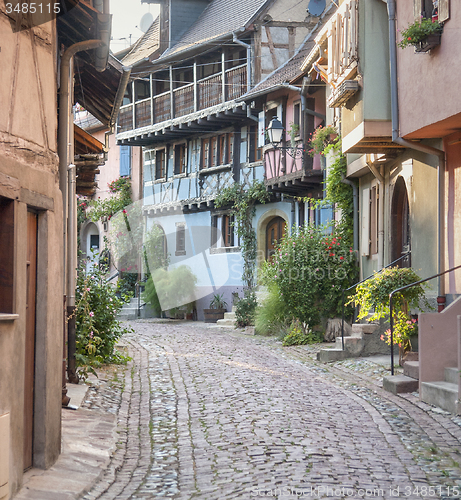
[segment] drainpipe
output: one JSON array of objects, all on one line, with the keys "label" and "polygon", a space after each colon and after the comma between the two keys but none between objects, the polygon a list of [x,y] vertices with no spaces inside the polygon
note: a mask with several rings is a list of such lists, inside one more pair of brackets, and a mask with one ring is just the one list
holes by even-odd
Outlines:
[{"label": "drainpipe", "polygon": [[[67,240],[68,236],[67,218],[68,206],[68,168],[70,161],[72,149],[72,129],[73,123],[71,123],[72,114],[71,109],[71,65],[74,55],[79,52],[92,49],[96,49],[105,43],[100,40],[90,40],[81,42],[75,44],[66,49],[61,59],[60,78],[59,105],[60,114],[58,126],[58,145],[59,167],[59,185],[62,195],[63,227],[63,291],[64,303],[66,303],[67,288],[68,264],[71,270],[76,267],[76,260],[71,259],[76,253],[76,248],[68,248],[68,244]],[[64,329],[64,346],[65,344],[65,331]],[[71,303],[67,303],[68,308]]]},{"label": "drainpipe", "polygon": [[252,72],[251,61],[251,45],[248,44],[238,39],[236,34],[237,33],[233,32],[233,42],[242,46],[246,48],[247,52],[247,92],[251,90],[252,77],[251,70]]},{"label": "drainpipe", "polygon": [[[444,215],[445,181],[446,157],[444,151],[436,148],[406,140],[399,136],[399,115],[398,92],[397,58],[396,41],[396,4],[395,0],[387,0],[389,31],[390,71],[391,95],[392,137],[392,141],[405,147],[438,157],[439,161],[438,168],[438,263],[437,274],[443,273],[444,269]],[[438,294],[439,312],[444,309],[445,299],[445,285],[443,277],[439,275],[438,280]]]}]

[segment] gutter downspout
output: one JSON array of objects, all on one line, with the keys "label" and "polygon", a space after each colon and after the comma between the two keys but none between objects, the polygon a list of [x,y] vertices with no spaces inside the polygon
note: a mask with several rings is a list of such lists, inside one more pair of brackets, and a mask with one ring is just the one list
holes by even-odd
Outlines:
[{"label": "gutter downspout", "polygon": [[[60,76],[59,105],[60,116],[58,126],[58,145],[59,167],[59,185],[62,195],[63,227],[63,281],[62,286],[64,301],[66,304],[66,296],[69,295],[69,300],[67,307],[75,306],[75,293],[67,289],[68,284],[67,279],[68,274],[73,272],[76,267],[76,249],[68,248],[67,238],[68,238],[67,216],[68,208],[68,167],[72,149],[71,139],[72,135],[71,130],[71,97],[72,93],[70,88],[72,80],[70,73],[73,56],[79,52],[97,48],[103,45],[102,40],[90,40],[81,42],[75,44],[66,49],[61,59]],[[72,295],[74,303],[71,305]],[[65,396],[64,390],[62,395]],[[64,310],[66,314],[66,308]]]},{"label": "gutter downspout", "polygon": [[[391,95],[392,131],[392,141],[405,147],[438,157],[439,163],[437,170],[438,172],[438,265],[437,274],[444,272],[444,231],[445,227],[444,216],[445,190],[445,181],[446,159],[445,152],[439,149],[406,140],[399,136],[399,116],[398,93],[397,59],[396,42],[396,4],[395,0],[387,0],[389,28],[390,73]],[[445,297],[445,285],[443,277],[439,275],[438,280],[438,294],[439,312],[444,309]]]},{"label": "gutter downspout", "polygon": [[238,44],[246,48],[247,52],[247,92],[251,90],[252,79],[252,75],[251,73],[252,69],[251,62],[251,45],[248,44],[238,39],[236,33],[234,32],[232,33],[233,37],[233,42]]}]

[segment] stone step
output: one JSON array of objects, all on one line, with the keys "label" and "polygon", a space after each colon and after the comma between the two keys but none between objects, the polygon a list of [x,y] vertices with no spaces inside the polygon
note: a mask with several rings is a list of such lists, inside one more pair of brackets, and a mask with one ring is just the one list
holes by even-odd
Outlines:
[{"label": "stone step", "polygon": [[[224,320],[230,320],[235,321],[236,317],[236,316],[235,312],[228,312],[224,313]],[[220,321],[222,320],[217,320]]]},{"label": "stone step", "polygon": [[421,382],[421,392],[420,396],[422,401],[436,406],[451,413],[458,414],[458,406],[457,402],[458,398],[458,385],[456,384],[444,381],[439,381],[435,382]]},{"label": "stone step", "polygon": [[371,323],[354,323],[352,326],[352,336],[357,336],[360,334],[371,334],[375,332],[379,325]]},{"label": "stone step", "polygon": [[345,359],[352,356],[345,349],[344,351],[340,348],[330,348],[328,349],[323,349],[317,353],[317,360],[323,362],[331,362]]},{"label": "stone step", "polygon": [[235,319],[225,319],[227,318],[223,319],[217,320],[216,325],[220,327],[229,327],[234,328],[235,326]]},{"label": "stone step", "polygon": [[460,375],[459,369],[456,367],[445,367],[444,374],[445,381],[448,382],[458,385],[458,383]]},{"label": "stone step", "polygon": [[419,361],[405,361],[403,365],[404,373],[404,375],[413,379],[418,380],[419,380]]},{"label": "stone step", "polygon": [[408,393],[413,392],[418,390],[419,382],[413,378],[403,375],[396,375],[392,376],[388,376],[383,378],[383,389],[394,394],[404,393]]},{"label": "stone step", "polygon": [[[356,337],[350,336],[348,337],[344,337],[344,348],[347,353],[354,356],[358,356],[363,349],[364,345],[364,341],[362,337]],[[337,349],[342,349],[342,340],[341,336],[336,338],[335,347]]]}]

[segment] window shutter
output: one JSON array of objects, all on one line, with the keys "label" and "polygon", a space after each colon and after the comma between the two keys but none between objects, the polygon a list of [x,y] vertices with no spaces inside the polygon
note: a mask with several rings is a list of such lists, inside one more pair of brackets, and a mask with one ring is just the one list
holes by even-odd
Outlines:
[{"label": "window shutter", "polygon": [[438,5],[438,20],[439,22],[443,22],[449,19],[449,0],[439,0]]},{"label": "window shutter", "polygon": [[277,117],[279,121],[283,124],[283,105],[281,104],[280,103],[277,107]]},{"label": "window shutter", "polygon": [[120,176],[130,176],[131,172],[131,147],[129,146],[120,146]]},{"label": "window shutter", "polygon": [[265,144],[265,115],[264,111],[260,112],[259,111],[258,118],[258,147],[263,147]]},{"label": "window shutter", "polygon": [[361,233],[361,256],[368,256],[370,253],[370,236],[369,232],[370,226],[369,224],[370,220],[370,188],[364,188],[362,192],[362,207],[361,218],[362,222]]}]

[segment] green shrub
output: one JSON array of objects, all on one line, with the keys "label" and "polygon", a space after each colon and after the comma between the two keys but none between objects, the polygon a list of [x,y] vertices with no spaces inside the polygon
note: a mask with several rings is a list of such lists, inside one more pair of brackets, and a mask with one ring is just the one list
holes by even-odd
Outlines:
[{"label": "green shrub", "polygon": [[283,346],[302,345],[310,344],[315,343],[319,343],[323,341],[323,333],[319,332],[314,332],[310,330],[305,331],[299,323],[295,323],[292,327],[289,333],[284,337],[282,342]]},{"label": "green shrub", "polygon": [[76,309],[75,313],[76,325],[76,360],[79,376],[86,378],[88,372],[92,372],[103,363],[118,362],[125,362],[127,359],[115,350],[115,345],[120,337],[132,329],[125,327],[117,320],[116,316],[125,302],[117,297],[115,288],[106,282],[104,277],[105,269],[94,268],[91,273],[85,275],[85,268],[84,264],[79,268],[76,291]]},{"label": "green shrub", "polygon": [[[298,321],[307,330],[319,324],[322,318],[335,317],[341,315],[342,305],[342,289],[348,288],[356,279],[356,258],[346,239],[335,234],[326,234],[327,228],[307,225],[302,228],[293,228],[293,234],[284,236],[277,246],[275,253],[271,261],[262,268],[261,282],[269,286],[276,285],[280,293],[281,300],[285,305],[285,315],[292,321]],[[346,315],[351,315],[353,308],[349,308]]]},{"label": "green shrub", "polygon": [[291,320],[286,312],[286,307],[279,290],[276,284],[274,283],[267,287],[267,294],[260,305],[256,308],[255,323],[255,334],[262,335],[285,335],[288,330]]},{"label": "green shrub", "polygon": [[257,304],[256,295],[254,291],[247,289],[244,294],[244,297],[239,299],[236,305],[236,327],[244,327],[254,325],[255,317],[255,312]]}]

